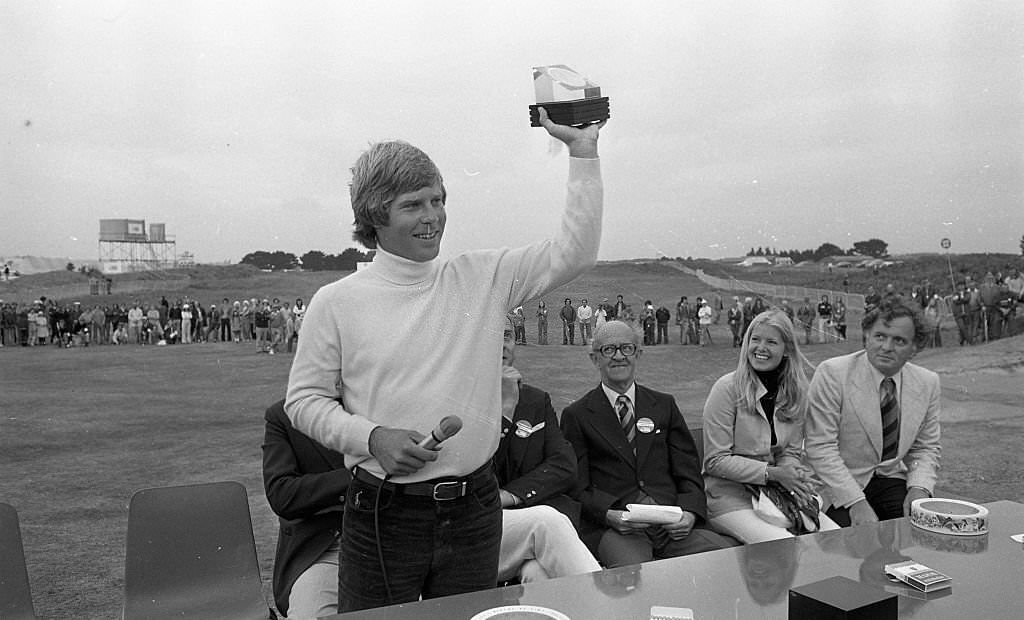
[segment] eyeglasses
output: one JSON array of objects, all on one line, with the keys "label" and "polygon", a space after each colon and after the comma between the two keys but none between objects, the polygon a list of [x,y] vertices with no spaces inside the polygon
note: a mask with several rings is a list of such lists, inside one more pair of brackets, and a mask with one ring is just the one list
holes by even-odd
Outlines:
[{"label": "eyeglasses", "polygon": [[620,352],[625,357],[629,357],[635,355],[637,352],[637,345],[630,343],[623,343],[625,344],[617,345],[610,344],[602,346],[598,349],[602,356],[606,358],[611,358],[615,356],[616,352]]}]

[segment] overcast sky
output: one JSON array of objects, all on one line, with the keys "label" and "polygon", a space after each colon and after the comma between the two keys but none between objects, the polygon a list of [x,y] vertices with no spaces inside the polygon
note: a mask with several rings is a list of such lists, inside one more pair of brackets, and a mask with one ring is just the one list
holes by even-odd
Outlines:
[{"label": "overcast sky", "polygon": [[611,117],[600,143],[606,191],[601,259],[666,256],[739,256],[755,245],[795,250],[881,237],[895,253],[939,251],[940,238],[949,237],[954,252],[1018,252],[1024,223],[1024,7],[1020,0],[707,2],[309,2],[115,1],[63,2],[0,0],[0,257],[25,254],[96,258],[100,218],[136,218],[164,224],[180,252],[191,251],[199,262],[236,261],[255,250],[340,252],[352,243],[347,169],[369,142],[400,137],[425,149],[442,169],[448,190],[448,224],[442,254],[525,243],[552,233],[563,204],[567,153],[552,154],[544,130],[529,127],[533,65],[567,64],[600,84],[611,103]]}]

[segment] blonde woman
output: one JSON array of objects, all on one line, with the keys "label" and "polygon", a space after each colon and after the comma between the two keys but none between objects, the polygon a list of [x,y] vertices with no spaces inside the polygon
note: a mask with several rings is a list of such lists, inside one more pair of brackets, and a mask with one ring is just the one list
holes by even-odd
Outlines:
[{"label": "blonde woman", "polygon": [[[713,386],[704,407],[703,428],[705,454],[703,468],[710,526],[747,544],[793,536],[787,529],[763,520],[752,508],[752,494],[746,485],[766,485],[771,481],[777,482],[802,503],[818,506],[812,486],[811,470],[803,461],[803,423],[808,408],[807,391],[809,383],[805,368],[811,365],[799,351],[792,323],[782,310],[773,309],[755,316],[744,335],[737,370],[724,375]],[[821,529],[838,529],[837,525],[820,512],[820,506],[817,514]]]}]

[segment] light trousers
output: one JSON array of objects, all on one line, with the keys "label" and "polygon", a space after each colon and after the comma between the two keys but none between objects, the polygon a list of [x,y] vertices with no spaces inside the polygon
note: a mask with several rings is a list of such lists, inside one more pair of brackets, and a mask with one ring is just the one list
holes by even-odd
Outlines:
[{"label": "light trousers", "polygon": [[340,543],[336,543],[329,548],[293,582],[288,601],[289,607],[287,618],[291,620],[309,620],[338,613],[338,588]]},{"label": "light trousers", "polygon": [[499,583],[518,577],[523,583],[592,572],[600,570],[600,565],[580,539],[569,518],[551,506],[537,505],[524,508],[502,510],[502,530],[499,554],[498,579]]},{"label": "light trousers", "polygon": [[831,339],[831,328],[829,325],[829,319],[819,317],[817,323],[819,341],[822,343],[828,343]]},{"label": "light trousers", "polygon": [[[762,519],[751,509],[731,511],[709,519],[708,524],[716,531],[733,537],[745,544],[750,544],[793,537],[788,530],[766,522]],[[839,529],[839,525],[823,513],[819,513],[820,531]]]}]

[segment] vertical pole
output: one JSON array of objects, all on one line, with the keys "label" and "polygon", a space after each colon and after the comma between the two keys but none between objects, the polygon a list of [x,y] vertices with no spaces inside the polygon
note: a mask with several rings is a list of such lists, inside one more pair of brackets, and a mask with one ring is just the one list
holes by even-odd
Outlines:
[{"label": "vertical pole", "polygon": [[951,265],[950,255],[948,250],[946,251],[947,263],[948,267],[950,276],[952,289],[951,289],[954,294],[956,293],[956,284],[953,272]]}]

